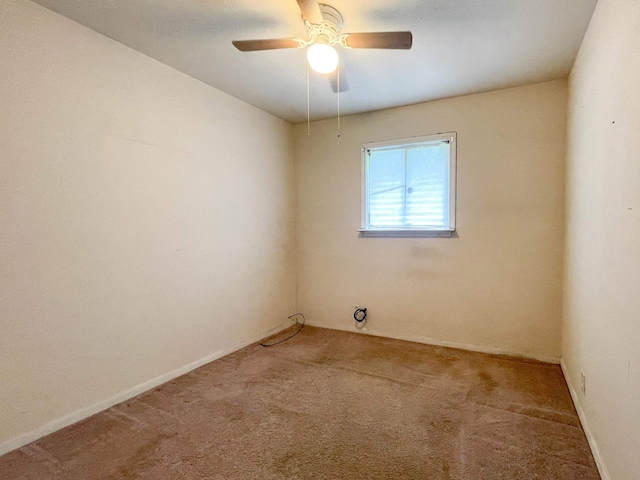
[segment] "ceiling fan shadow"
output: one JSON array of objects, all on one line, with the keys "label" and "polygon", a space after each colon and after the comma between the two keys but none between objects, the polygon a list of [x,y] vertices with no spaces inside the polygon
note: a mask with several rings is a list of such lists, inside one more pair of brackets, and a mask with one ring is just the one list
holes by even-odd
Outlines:
[{"label": "ceiling fan shadow", "polygon": [[341,69],[339,75],[339,83],[338,80],[338,75],[336,71],[328,76],[331,88],[334,93],[338,93],[338,91],[341,93],[349,91],[350,87],[343,69]]},{"label": "ceiling fan shadow", "polygon": [[398,6],[391,8],[375,8],[365,12],[365,17],[370,21],[380,24],[388,23],[409,25],[417,21],[421,23],[427,22],[438,25],[443,24],[475,22],[484,19],[493,21],[505,17],[513,7],[513,2],[509,0],[466,0],[455,2],[448,0],[415,0],[411,2],[403,2]]},{"label": "ceiling fan shadow", "polygon": [[167,38],[181,40],[208,38],[215,39],[225,39],[250,32],[266,33],[279,27],[288,32],[289,28],[287,17],[283,18],[279,12],[273,12],[260,5],[251,11],[241,11],[230,2],[225,3],[197,0],[112,0],[108,1],[94,0],[34,0],[39,4],[108,36],[117,38],[127,44],[127,39],[151,36],[155,38]]},{"label": "ceiling fan shadow", "polygon": [[148,10],[154,12],[150,15],[146,15],[140,19],[142,24],[150,29],[159,30],[166,34],[180,38],[199,37],[205,36],[214,39],[242,35],[248,32],[263,32],[282,27],[286,28],[286,23],[276,15],[271,16],[266,14],[255,12],[246,12],[212,10],[204,8],[205,4],[201,7],[195,8],[187,8],[183,5],[172,5],[164,4],[161,8],[157,6]]}]

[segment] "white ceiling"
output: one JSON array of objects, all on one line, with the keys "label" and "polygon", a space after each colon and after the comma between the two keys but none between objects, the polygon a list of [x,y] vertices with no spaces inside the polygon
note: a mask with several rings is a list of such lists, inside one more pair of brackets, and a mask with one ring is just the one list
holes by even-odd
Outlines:
[{"label": "white ceiling", "polygon": [[[351,114],[566,77],[573,63],[597,0],[325,0],[340,11],[345,19],[343,32],[411,30],[414,37],[412,50],[346,50],[338,47],[350,89],[340,95],[341,114]],[[243,53],[232,47],[231,40],[306,36],[296,0],[34,0],[42,5],[221,90],[292,123],[307,121],[305,50],[298,49]],[[338,101],[326,78],[312,71],[310,82],[311,120],[336,116]]]}]

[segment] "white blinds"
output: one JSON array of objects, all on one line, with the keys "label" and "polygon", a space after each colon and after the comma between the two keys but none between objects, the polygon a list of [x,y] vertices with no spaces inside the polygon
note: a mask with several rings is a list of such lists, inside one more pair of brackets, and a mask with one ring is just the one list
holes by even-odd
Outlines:
[{"label": "white blinds", "polygon": [[375,149],[368,150],[367,175],[368,228],[449,228],[450,145],[448,141],[438,141],[426,144]]}]

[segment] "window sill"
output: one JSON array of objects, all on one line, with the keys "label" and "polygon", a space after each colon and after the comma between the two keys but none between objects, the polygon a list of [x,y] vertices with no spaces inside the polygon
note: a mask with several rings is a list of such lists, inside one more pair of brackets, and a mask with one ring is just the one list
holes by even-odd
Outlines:
[{"label": "window sill", "polygon": [[362,237],[424,237],[447,238],[451,238],[456,230],[454,229],[423,230],[418,230],[400,229],[396,230],[392,229],[358,229],[359,235]]}]

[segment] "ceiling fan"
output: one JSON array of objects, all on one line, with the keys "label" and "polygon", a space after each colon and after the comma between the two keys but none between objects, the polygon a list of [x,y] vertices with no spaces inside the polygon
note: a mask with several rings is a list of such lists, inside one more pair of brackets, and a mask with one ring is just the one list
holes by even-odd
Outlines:
[{"label": "ceiling fan", "polygon": [[[342,33],[343,19],[339,11],[329,5],[320,3],[315,0],[297,0],[302,15],[309,39],[290,38],[249,40],[238,40],[231,42],[239,50],[245,52],[292,48],[307,48],[307,59],[311,68],[319,73],[326,74],[334,72],[338,65],[339,60],[338,55],[333,46],[337,44],[348,49],[410,49],[412,45],[412,35],[411,31],[388,32]],[[332,79],[332,87],[335,92],[349,89],[342,79],[337,83]]]}]

